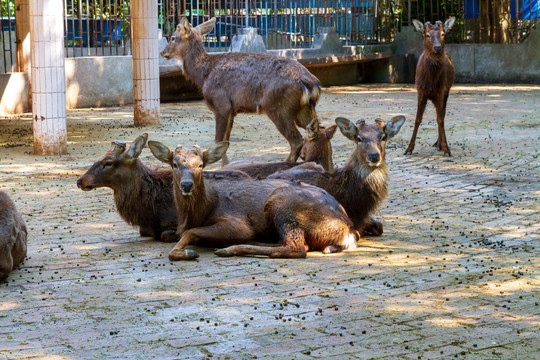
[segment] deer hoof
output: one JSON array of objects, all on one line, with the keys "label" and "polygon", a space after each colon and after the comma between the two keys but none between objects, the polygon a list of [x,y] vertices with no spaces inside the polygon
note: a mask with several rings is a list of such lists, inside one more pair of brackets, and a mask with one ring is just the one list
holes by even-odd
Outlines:
[{"label": "deer hoof", "polygon": [[412,155],[412,149],[407,149],[404,154],[405,155]]},{"label": "deer hoof", "polygon": [[199,255],[196,251],[187,249],[189,250],[172,250],[169,254],[168,256],[170,261],[189,260],[194,260],[199,257]]},{"label": "deer hoof", "polygon": [[230,257],[234,255],[230,253],[226,250],[228,249],[222,248],[224,249],[219,249],[215,251],[214,252],[215,255],[222,257]]}]

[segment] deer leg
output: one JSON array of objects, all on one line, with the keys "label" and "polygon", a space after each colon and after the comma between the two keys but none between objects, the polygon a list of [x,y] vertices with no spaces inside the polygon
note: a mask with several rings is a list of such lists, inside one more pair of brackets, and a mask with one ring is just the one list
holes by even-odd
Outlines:
[{"label": "deer leg", "polygon": [[160,241],[165,242],[172,243],[170,242],[175,242],[177,239],[176,231],[174,230],[164,230],[160,235]]},{"label": "deer leg", "polygon": [[413,133],[409,144],[407,149],[404,154],[406,155],[411,154],[414,149],[415,145],[415,142],[419,126],[421,123],[423,115],[427,102],[427,98],[422,92],[418,92],[418,98],[417,111]]},{"label": "deer leg", "polygon": [[[289,118],[285,115],[278,112],[267,113],[267,114],[278,130],[285,138],[288,142],[291,148],[290,153],[286,160],[288,162],[296,162],[300,154],[303,144],[302,137],[295,124],[294,119]],[[286,111],[282,111],[282,112],[286,114]]]},{"label": "deer leg", "polygon": [[141,226],[139,230],[139,233],[141,237],[153,237],[154,235],[153,229],[149,227]]},{"label": "deer leg", "polygon": [[[216,128],[215,139],[216,143],[223,141],[229,141],[232,129],[234,117],[233,111],[222,111],[219,113],[215,113]],[[222,158],[222,166],[225,166],[230,162],[225,152]]]},{"label": "deer leg", "polygon": [[[0,280],[1,280],[7,277],[10,272],[12,271],[14,263],[11,251],[0,251]],[[0,250],[8,250],[6,249],[5,249],[7,246],[3,247],[5,248]]]},{"label": "deer leg", "polygon": [[254,235],[252,230],[248,223],[243,219],[231,217],[230,219],[224,217],[221,221],[209,226],[190,229],[185,231],[177,245],[173,248],[169,254],[170,261],[181,260],[191,260],[199,256],[194,250],[184,250],[184,247],[190,244],[198,243],[198,241],[224,244],[247,241],[253,239]]},{"label": "deer leg", "polygon": [[364,228],[363,231],[363,235],[368,234],[375,236],[382,236],[383,232],[383,224],[370,217],[368,222]]},{"label": "deer leg", "polygon": [[451,154],[446,138],[444,126],[444,122],[446,110],[446,106],[449,93],[450,92],[446,92],[441,100],[440,99],[436,105],[437,120],[438,126],[439,140],[439,150],[443,151],[445,155],[451,156]]}]

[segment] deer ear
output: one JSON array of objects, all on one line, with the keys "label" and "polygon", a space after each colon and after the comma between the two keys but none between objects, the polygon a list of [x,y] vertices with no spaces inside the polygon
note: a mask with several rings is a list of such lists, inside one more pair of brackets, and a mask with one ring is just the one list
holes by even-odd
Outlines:
[{"label": "deer ear", "polygon": [[200,33],[201,37],[203,35],[205,35],[213,31],[216,21],[217,18],[213,18],[201,24],[194,28]]},{"label": "deer ear", "polygon": [[414,19],[412,20],[415,30],[422,35],[424,35],[424,24],[423,24],[418,20],[416,19]]},{"label": "deer ear", "polygon": [[445,33],[451,30],[453,26],[456,19],[453,15],[452,17],[445,21],[444,26],[444,31]]},{"label": "deer ear", "polygon": [[153,155],[159,160],[172,166],[172,162],[174,154],[173,153],[168,147],[159,142],[155,141],[148,141],[148,145]]},{"label": "deer ear", "polygon": [[126,143],[123,141],[117,140],[113,140],[115,141],[112,141],[110,150],[108,151],[113,154],[114,154],[115,157],[117,157],[124,152],[126,147]]},{"label": "deer ear", "polygon": [[177,27],[177,31],[183,36],[189,36],[191,33],[192,27],[191,25],[185,16],[183,16],[180,21],[180,23]]},{"label": "deer ear", "polygon": [[342,117],[339,117],[335,119],[336,123],[343,135],[352,141],[356,143],[357,143],[357,128],[351,121],[347,119]]},{"label": "deer ear", "polygon": [[144,133],[133,141],[126,155],[132,159],[136,159],[141,153],[143,149],[146,144],[148,138],[148,134]]},{"label": "deer ear", "polygon": [[333,125],[324,130],[324,132],[326,136],[329,140],[333,138],[334,135],[337,128],[337,125]]},{"label": "deer ear", "polygon": [[394,116],[389,122],[388,121],[384,127],[384,132],[386,135],[387,139],[389,139],[396,135],[400,130],[405,121],[405,117],[403,116]]},{"label": "deer ear", "polygon": [[319,133],[319,124],[318,119],[314,118],[306,127],[306,129],[307,135],[309,140],[313,140],[317,138]]},{"label": "deer ear", "polygon": [[222,141],[224,142],[219,142],[215,144],[211,147],[203,152],[202,157],[204,165],[205,166],[209,164],[213,163],[221,159],[222,157],[226,152],[229,146],[229,142],[227,141]]}]

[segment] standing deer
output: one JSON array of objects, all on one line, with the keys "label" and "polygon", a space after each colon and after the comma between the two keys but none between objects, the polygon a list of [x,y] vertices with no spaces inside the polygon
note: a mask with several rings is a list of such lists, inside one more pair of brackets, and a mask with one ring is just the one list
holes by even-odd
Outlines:
[{"label": "standing deer", "polygon": [[26,256],[27,252],[27,229],[24,221],[16,208],[14,203],[6,193],[0,191],[0,280],[5,279],[15,266],[22,262]]},{"label": "standing deer", "polygon": [[[171,169],[151,169],[144,165],[138,158],[146,144],[148,136],[146,133],[134,139],[128,150],[125,142],[116,140],[112,142],[112,146],[101,159],[94,163],[77,181],[77,186],[84,191],[89,191],[96,188],[107,187],[113,189],[114,199],[118,213],[128,224],[139,227],[140,236],[151,236],[155,240],[167,242],[172,242],[176,241],[177,218],[173,192]],[[219,172],[205,172],[204,177],[217,178],[221,177],[234,178],[250,178],[247,174],[237,171],[221,171]]]},{"label": "standing deer", "polygon": [[333,125],[327,128],[320,125],[317,119],[313,119],[306,128],[306,135],[304,136],[302,149],[300,157],[304,160],[303,164],[287,162],[259,163],[243,162],[234,162],[222,168],[224,170],[237,170],[245,172],[251,177],[255,179],[263,179],[276,172],[286,170],[296,166],[310,167],[317,168],[314,164],[307,164],[312,162],[320,165],[320,171],[333,172],[334,168],[333,165],[331,141],[337,128],[337,125]]},{"label": "standing deer", "polygon": [[334,197],[345,209],[356,229],[361,233],[369,232],[375,235],[381,235],[383,231],[382,224],[370,218],[370,214],[376,210],[386,198],[388,193],[387,187],[388,171],[385,161],[385,146],[387,141],[398,133],[405,120],[405,116],[395,116],[386,125],[382,119],[376,119],[374,125],[368,124],[363,120],[359,120],[356,125],[347,119],[340,117],[336,118],[336,122],[341,131],[345,136],[356,144],[355,149],[343,167],[337,168],[332,174],[298,167],[269,176],[269,178],[278,179],[296,180],[322,188]]},{"label": "standing deer", "polygon": [[[218,142],[209,149],[204,151],[197,147],[188,150],[178,145],[174,152],[159,142],[149,141],[149,147],[156,158],[172,167],[173,171],[173,184],[178,217],[177,233],[181,238],[169,254],[169,260],[192,260],[199,256],[196,252],[185,248],[188,244],[221,245],[235,245],[215,252],[219,256],[264,255],[272,257],[297,258],[306,256],[306,249],[321,250],[326,253],[355,248],[358,236],[344,210],[335,199],[323,190],[308,185],[304,186],[283,180],[225,179],[204,179],[202,173],[205,166],[219,160],[225,153],[228,147],[228,142]],[[255,239],[275,242],[278,237],[281,241],[280,246],[259,246],[241,244]]]},{"label": "standing deer", "polygon": [[[269,54],[239,53],[206,54],[201,37],[213,30],[216,18],[211,19],[195,27],[191,26],[186,18],[182,17],[179,25],[161,54],[164,59],[176,58],[181,61],[184,74],[200,88],[206,103],[215,116],[216,125],[215,142],[229,141],[234,118],[239,113],[265,113],[289,143],[291,150],[286,162],[295,162],[300,154],[303,139],[296,126],[305,128],[312,119],[316,117],[315,106],[319,98],[321,85],[318,79],[296,60]],[[229,162],[225,154],[222,160],[223,166]]]},{"label": "standing deer", "polygon": [[428,100],[432,101],[436,109],[436,113],[438,126],[438,140],[432,145],[450,156],[452,155],[447,143],[445,132],[444,125],[448,95],[454,81],[454,68],[449,55],[445,52],[444,45],[444,36],[452,27],[455,21],[455,17],[451,17],[445,22],[443,27],[442,22],[438,21],[433,26],[429,21],[424,25],[419,21],[415,19],[413,23],[416,29],[424,38],[423,46],[424,50],[419,59],[416,70],[415,81],[418,97],[417,110],[414,129],[411,139],[405,154],[411,154],[414,149],[418,129]]}]

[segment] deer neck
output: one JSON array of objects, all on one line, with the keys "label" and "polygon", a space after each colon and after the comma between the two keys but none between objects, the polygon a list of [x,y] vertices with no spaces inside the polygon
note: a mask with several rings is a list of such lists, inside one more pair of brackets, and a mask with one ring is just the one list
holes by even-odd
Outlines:
[{"label": "deer neck", "polygon": [[125,177],[113,185],[112,185],[114,200],[118,211],[122,218],[128,223],[132,225],[139,224],[139,220],[138,216],[141,212],[139,210],[141,198],[141,195],[148,192],[148,187],[146,183],[151,175],[151,170],[148,168],[137,159],[135,163],[124,176]]},{"label": "deer neck", "polygon": [[183,195],[179,183],[174,180],[174,196],[177,203],[177,210],[178,226],[183,231],[195,227],[201,226],[207,219],[213,209],[212,202],[213,187],[206,185],[204,180],[197,186],[196,186],[191,195]]},{"label": "deer neck", "polygon": [[204,49],[202,41],[196,40],[194,41],[190,41],[188,48],[182,59],[183,73],[200,88],[202,88],[206,79],[212,70],[214,66],[212,59],[214,56],[207,54]]}]

